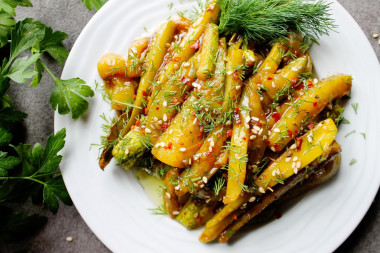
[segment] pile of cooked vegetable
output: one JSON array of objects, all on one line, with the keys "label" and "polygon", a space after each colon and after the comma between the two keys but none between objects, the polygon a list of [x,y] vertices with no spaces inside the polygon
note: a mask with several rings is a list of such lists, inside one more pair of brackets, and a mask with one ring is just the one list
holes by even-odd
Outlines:
[{"label": "pile of cooked vegetable", "polygon": [[205,225],[200,241],[209,242],[217,238],[224,243],[246,223],[262,221],[272,216],[281,203],[319,185],[330,178],[339,170],[341,146],[334,140],[337,134],[337,124],[342,118],[341,98],[350,93],[352,81],[351,75],[339,74],[320,80],[313,74],[312,59],[308,52],[311,42],[334,27],[328,13],[329,5],[320,0],[314,3],[298,0],[289,1],[277,0],[220,0],[208,3],[198,17],[193,20],[180,16],[161,25],[153,36],[136,39],[129,48],[127,58],[114,54],[105,54],[98,63],[98,70],[105,83],[105,88],[119,117],[110,129],[109,135],[103,140],[104,147],[98,163],[103,170],[113,156],[125,168],[138,167],[163,180],[165,186],[163,190],[164,208],[168,214],[189,229]]}]

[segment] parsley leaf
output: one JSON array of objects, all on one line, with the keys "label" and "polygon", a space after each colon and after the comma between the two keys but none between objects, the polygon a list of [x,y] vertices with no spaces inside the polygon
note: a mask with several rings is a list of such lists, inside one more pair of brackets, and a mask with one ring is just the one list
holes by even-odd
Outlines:
[{"label": "parsley leaf", "polygon": [[85,85],[84,81],[78,78],[75,78],[67,80],[62,80],[54,77],[55,85],[53,91],[50,98],[50,102],[53,108],[54,109],[58,109],[59,114],[68,114],[71,109],[73,119],[76,120],[87,111],[88,107],[88,102],[82,97],[90,97],[94,96],[94,92],[89,86]]},{"label": "parsley leaf", "polygon": [[21,58],[17,58],[13,63],[11,66],[7,75],[7,77],[11,78],[14,81],[21,84],[26,82],[27,80],[36,76],[38,72],[34,70],[28,70],[28,68],[38,60],[40,56],[40,54],[34,54],[33,56],[29,57],[26,56]]},{"label": "parsley leaf", "polygon": [[81,0],[84,4],[85,2],[86,7],[90,10],[92,10],[94,7],[97,11],[98,10],[109,0]]},{"label": "parsley leaf", "polygon": [[28,0],[0,0],[0,10],[1,10],[13,16],[16,16],[15,9],[17,6],[32,7],[32,5],[30,1]]},{"label": "parsley leaf", "polygon": [[11,30],[13,26],[17,22],[15,22],[10,14],[2,12],[0,12],[0,47],[1,47],[5,46],[8,42],[8,38]]}]

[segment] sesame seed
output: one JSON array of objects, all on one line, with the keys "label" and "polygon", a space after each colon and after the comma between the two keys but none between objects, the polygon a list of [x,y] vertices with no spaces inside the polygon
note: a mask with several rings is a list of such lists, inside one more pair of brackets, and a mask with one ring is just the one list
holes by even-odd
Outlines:
[{"label": "sesame seed", "polygon": [[212,152],[212,146],[209,146],[209,150],[208,148],[209,152]]},{"label": "sesame seed", "polygon": [[198,213],[197,211],[193,216],[195,218],[197,218],[199,214]]},{"label": "sesame seed", "polygon": [[296,165],[297,168],[301,168],[301,161],[298,161]]},{"label": "sesame seed", "polygon": [[379,38],[379,34],[375,33],[371,36],[375,39]]},{"label": "sesame seed", "polygon": [[157,122],[159,120],[157,119],[159,118],[155,117],[153,118],[154,122]]},{"label": "sesame seed", "polygon": [[129,153],[129,149],[127,147],[124,152],[125,155],[128,155]]},{"label": "sesame seed", "polygon": [[166,107],[167,105],[167,101],[165,99],[163,102],[163,106]]},{"label": "sesame seed", "polygon": [[254,196],[250,198],[249,201],[251,203],[255,201],[256,200],[256,196],[255,198]]},{"label": "sesame seed", "polygon": [[285,162],[290,162],[291,158],[289,157],[288,156],[285,160]]},{"label": "sesame seed", "polygon": [[314,83],[318,83],[318,79],[315,78],[313,81]]},{"label": "sesame seed", "polygon": [[197,118],[195,116],[195,118],[193,121],[194,126],[197,122]]},{"label": "sesame seed", "polygon": [[274,152],[276,152],[276,149],[273,147],[271,147],[271,150]]},{"label": "sesame seed", "polygon": [[292,169],[296,168],[296,162],[293,162],[292,165]]},{"label": "sesame seed", "polygon": [[180,66],[176,63],[173,65],[175,69],[178,69],[179,67]]},{"label": "sesame seed", "polygon": [[275,128],[273,131],[276,133],[280,133],[282,131],[278,128]]},{"label": "sesame seed", "polygon": [[298,156],[294,156],[293,159],[294,162],[298,160]]},{"label": "sesame seed", "polygon": [[250,116],[248,116],[245,118],[245,122],[248,123],[249,123],[251,119]]},{"label": "sesame seed", "polygon": [[266,140],[267,138],[267,136],[265,134],[263,137],[263,140]]},{"label": "sesame seed", "polygon": [[252,129],[251,133],[252,131],[252,133],[257,135],[258,133],[258,131],[254,129]]},{"label": "sesame seed", "polygon": [[252,127],[257,131],[260,131],[262,129],[260,127],[256,126]]},{"label": "sesame seed", "polygon": [[179,215],[179,211],[173,211],[172,214],[176,216]]},{"label": "sesame seed", "polygon": [[231,125],[232,123],[229,119],[226,123],[226,125]]},{"label": "sesame seed", "polygon": [[213,139],[211,139],[210,144],[211,147],[214,147],[215,145],[215,143]]},{"label": "sesame seed", "polygon": [[261,131],[258,132],[259,135],[262,135],[263,131],[263,128],[259,130]]},{"label": "sesame seed", "polygon": [[186,62],[182,65],[185,67],[189,67],[190,65],[190,63],[189,62]]},{"label": "sesame seed", "polygon": [[183,147],[179,149],[181,152],[186,152],[187,149],[184,147]]},{"label": "sesame seed", "polygon": [[157,124],[161,125],[163,123],[162,120],[158,120]]},{"label": "sesame seed", "polygon": [[173,129],[170,129],[168,133],[171,134],[173,133]]},{"label": "sesame seed", "polygon": [[170,43],[166,43],[165,45],[167,48],[170,47],[171,44]]},{"label": "sesame seed", "polygon": [[258,123],[259,119],[260,118],[255,117],[252,117],[253,122],[254,121],[257,121]]},{"label": "sesame seed", "polygon": [[293,150],[297,148],[297,146],[298,145],[294,144],[292,145],[291,145],[290,149]]},{"label": "sesame seed", "polygon": [[193,85],[192,86],[195,88],[200,88],[201,87],[200,84],[199,84],[195,82],[191,84]]},{"label": "sesame seed", "polygon": [[66,236],[66,241],[71,242],[73,241],[73,237],[69,236],[67,238]]},{"label": "sesame seed", "polygon": [[166,195],[169,200],[171,198],[171,194],[168,192],[166,192]]},{"label": "sesame seed", "polygon": [[163,116],[163,120],[165,123],[168,119],[167,120],[167,115],[165,113]]},{"label": "sesame seed", "polygon": [[268,133],[268,135],[271,135],[271,130],[269,130]]},{"label": "sesame seed", "polygon": [[152,132],[149,128],[145,128],[145,132],[149,134],[149,133],[153,133]]},{"label": "sesame seed", "polygon": [[276,88],[276,86],[274,82],[272,82],[272,87],[275,88]]},{"label": "sesame seed", "polygon": [[207,198],[205,202],[208,204],[211,200],[210,197],[208,200]]},{"label": "sesame seed", "polygon": [[190,159],[189,157],[188,164],[191,165],[192,161],[191,157]]},{"label": "sesame seed", "polygon": [[154,125],[152,124],[150,124],[150,128],[155,129],[156,129]]},{"label": "sesame seed", "polygon": [[240,84],[239,86],[238,84],[235,88],[236,90],[240,90],[241,88]]},{"label": "sesame seed", "polygon": [[198,187],[198,183],[193,183],[194,187]]},{"label": "sesame seed", "polygon": [[252,140],[256,139],[257,136],[255,135],[251,135],[250,138],[250,140]]},{"label": "sesame seed", "polygon": [[228,71],[227,74],[228,75],[232,75],[233,72],[232,71]]},{"label": "sesame seed", "polygon": [[257,190],[261,193],[265,193],[265,191],[263,187],[259,187],[259,190]]},{"label": "sesame seed", "polygon": [[200,188],[204,188],[205,184],[201,184],[200,187]]},{"label": "sesame seed", "polygon": [[263,97],[261,95],[260,100],[261,101],[263,101]]},{"label": "sesame seed", "polygon": [[324,128],[322,129],[327,130],[327,127],[325,126],[322,127]]},{"label": "sesame seed", "polygon": [[293,168],[294,175],[295,174],[299,173],[298,172],[298,169],[297,168]]},{"label": "sesame seed", "polygon": [[199,159],[199,155],[197,154],[193,156],[194,161],[197,161]]},{"label": "sesame seed", "polygon": [[208,182],[208,180],[206,176],[205,175],[202,179],[203,182],[206,183]]},{"label": "sesame seed", "polygon": [[211,169],[210,174],[212,175],[219,169],[215,167]]}]

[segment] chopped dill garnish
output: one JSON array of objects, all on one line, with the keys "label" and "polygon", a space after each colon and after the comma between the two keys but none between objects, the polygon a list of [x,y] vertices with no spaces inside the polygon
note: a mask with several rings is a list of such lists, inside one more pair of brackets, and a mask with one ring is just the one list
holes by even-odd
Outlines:
[{"label": "chopped dill garnish", "polygon": [[167,213],[167,211],[164,205],[162,204],[156,208],[148,209],[150,212],[151,210],[151,214],[158,215],[166,215]]},{"label": "chopped dill garnish", "polygon": [[330,3],[327,3],[323,0],[314,1],[304,0],[218,0],[217,3],[221,10],[221,14],[219,28],[221,34],[229,35],[236,32],[244,35],[245,39],[259,41],[268,41],[282,37],[286,37],[289,30],[293,30],[304,35],[306,37],[314,40],[324,34],[328,35],[330,31],[336,28],[331,15]]},{"label": "chopped dill garnish", "polygon": [[352,131],[345,135],[345,138],[357,132],[355,131],[357,130],[352,130]]},{"label": "chopped dill garnish", "polygon": [[353,108],[356,115],[357,115],[358,107],[359,104],[358,103],[354,103],[350,105],[353,107],[351,108]]},{"label": "chopped dill garnish", "polygon": [[357,160],[353,158],[350,162],[349,164],[350,166],[354,165],[357,161]]},{"label": "chopped dill garnish", "polygon": [[366,134],[364,133],[360,133],[363,137],[366,141]]},{"label": "chopped dill garnish", "polygon": [[219,177],[215,182],[213,189],[216,197],[217,196],[218,196],[221,189],[225,183],[225,178],[223,177]]}]

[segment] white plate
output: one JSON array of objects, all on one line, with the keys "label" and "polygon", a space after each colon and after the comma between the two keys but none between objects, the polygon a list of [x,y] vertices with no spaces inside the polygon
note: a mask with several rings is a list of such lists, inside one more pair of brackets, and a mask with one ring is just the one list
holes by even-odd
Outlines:
[{"label": "white plate", "polygon": [[[380,181],[380,173],[376,161],[380,155],[378,145],[380,140],[378,132],[380,100],[375,98],[380,91],[374,80],[380,80],[380,70],[378,61],[369,43],[356,23],[340,4],[334,2],[332,6],[339,32],[322,38],[319,46],[314,47],[311,53],[319,76],[324,77],[338,72],[352,74],[354,79],[351,99],[347,105],[345,115],[352,123],[341,126],[338,139],[343,149],[343,160],[339,174],[330,182],[308,194],[285,213],[281,218],[248,233],[241,234],[240,238],[231,244],[203,244],[197,241],[202,230],[188,231],[168,217],[152,215],[148,208],[156,208],[132,174],[113,164],[107,167],[105,173],[98,168],[96,148],[89,150],[91,143],[99,143],[99,136],[103,134],[100,128],[102,122],[99,116],[102,112],[110,113],[109,105],[104,102],[99,91],[91,100],[89,112],[81,119],[75,122],[68,116],[55,115],[55,129],[67,128],[66,146],[63,151],[64,158],[61,167],[66,185],[76,207],[88,225],[109,249],[116,252],[144,252],[148,251],[161,252],[230,252],[237,250],[241,252],[330,252],[337,248],[350,234],[358,224],[368,209],[378,189]],[[144,27],[151,28],[164,21],[169,15],[168,4],[172,1],[144,0],[113,0],[103,7],[88,24],[79,37],[72,50],[62,74],[62,78],[70,78],[78,76],[94,87],[95,81],[102,82],[97,73],[96,63],[103,54],[109,52],[125,54],[131,41],[144,32]],[[189,1],[182,0],[175,3],[176,7],[190,7]],[[359,103],[358,114],[354,113],[351,103]],[[356,133],[345,138],[344,135],[355,129]],[[350,162],[353,158],[358,161],[350,167]],[[362,137],[361,132],[366,133],[366,140]]]}]

